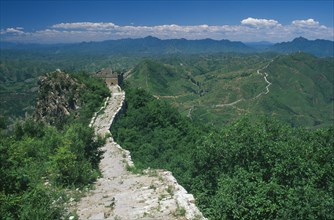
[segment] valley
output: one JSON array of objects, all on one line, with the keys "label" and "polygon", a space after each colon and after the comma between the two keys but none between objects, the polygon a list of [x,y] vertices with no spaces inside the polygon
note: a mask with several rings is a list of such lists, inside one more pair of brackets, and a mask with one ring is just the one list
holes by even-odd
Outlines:
[{"label": "valley", "polygon": [[[245,115],[256,118],[258,116],[273,117],[286,122],[294,126],[302,126],[313,127],[332,124],[334,120],[332,102],[333,92],[333,59],[318,58],[301,53],[291,55],[270,56],[248,55],[205,55],[194,57],[177,57],[142,61],[134,68],[128,81],[133,86],[148,90],[157,97],[165,100],[175,107],[184,115],[190,116],[194,120],[202,123],[220,126]],[[321,82],[313,77],[319,72],[309,65],[322,65],[323,78]],[[309,91],[315,91],[318,97],[318,104],[313,103],[307,95]],[[299,103],[305,107],[295,107],[295,103],[291,100],[292,96],[298,97]],[[290,80],[296,78],[289,85],[282,82]],[[273,101],[276,107],[269,107]],[[323,110],[323,114],[319,115],[319,109]],[[294,73],[298,73],[297,77]]]},{"label": "valley", "polygon": [[[83,71],[91,74],[105,67],[109,67],[118,72],[124,74],[127,82],[138,88],[144,88],[160,99],[164,99],[175,107],[184,115],[191,113],[191,118],[202,123],[214,125],[218,127],[246,114],[255,117],[259,115],[278,118],[295,126],[319,127],[330,125],[333,121],[331,102],[333,96],[332,79],[330,75],[333,71],[333,58],[322,58],[298,52],[312,49],[317,50],[314,54],[319,54],[320,50],[329,52],[326,48],[333,43],[329,41],[313,41],[302,38],[297,38],[290,42],[274,45],[257,53],[239,42],[204,40],[198,41],[176,40],[162,40],[152,37],[147,38],[73,44],[67,47],[60,45],[40,47],[36,45],[14,45],[5,47],[1,52],[0,68],[1,108],[2,115],[12,121],[17,116],[23,117],[25,112],[32,113],[37,89],[37,78],[40,74],[58,69],[70,72]],[[273,51],[282,47],[287,51],[298,51],[292,55],[283,55]],[[286,89],[284,82],[293,76],[296,80]],[[299,100],[297,105],[291,101],[287,92]],[[320,81],[314,77],[320,70],[323,77]],[[210,47],[207,52],[197,52],[206,45]],[[152,48],[162,47],[160,53],[155,53]],[[132,49],[134,53],[129,53],[129,45],[133,45]],[[174,51],[169,48],[178,45],[178,49]],[[222,46],[217,50],[213,50],[217,44]],[[311,93],[317,94],[312,102]],[[289,66],[291,62],[295,62],[295,66]],[[320,88],[323,82],[326,89]],[[298,75],[290,74],[299,71]],[[315,68],[311,67],[314,63]],[[274,58],[275,62],[271,63]]]},{"label": "valley", "polygon": [[[300,219],[311,218],[332,219],[333,146],[334,102],[334,57],[324,57],[331,50],[320,51],[332,43],[327,41],[314,41],[298,38],[291,42],[272,45],[259,51],[240,42],[205,40],[162,40],[152,37],[147,38],[48,46],[28,45],[13,45],[1,50],[0,69],[1,106],[0,125],[0,160],[3,168],[0,172],[0,213],[7,219],[31,218],[38,219],[266,219]],[[125,78],[121,87],[110,85],[111,81],[105,81],[94,74],[104,68],[111,68],[114,73]],[[303,45],[311,46],[300,51]]]},{"label": "valley", "polygon": [[277,1],[235,0],[107,0],[85,1],[0,0],[0,220],[251,220],[334,220],[334,0],[283,0]]}]

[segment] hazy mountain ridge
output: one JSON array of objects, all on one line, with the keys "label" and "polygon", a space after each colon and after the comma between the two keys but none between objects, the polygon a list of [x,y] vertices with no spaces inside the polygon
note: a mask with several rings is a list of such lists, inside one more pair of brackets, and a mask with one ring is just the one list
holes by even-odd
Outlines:
[{"label": "hazy mountain ridge", "polygon": [[301,37],[299,37],[290,42],[286,42],[278,43],[266,49],[268,51],[272,51],[280,53],[285,53],[304,52],[309,53],[317,56],[324,57],[328,56],[333,58],[334,54],[334,43],[333,41],[317,39],[315,40],[309,40],[305,38]]},{"label": "hazy mountain ridge", "polygon": [[6,43],[1,45],[2,49],[12,49],[35,50],[41,52],[58,53],[68,53],[73,52],[107,54],[160,54],[183,53],[204,53],[227,52],[254,52],[255,50],[247,46],[241,42],[238,42],[226,40],[215,40],[209,39],[197,40],[175,39],[162,40],[155,37],[149,36],[144,38],[130,39],[109,40],[100,42],[86,42],[71,44],[52,44],[48,45],[30,44],[16,44]]},{"label": "hazy mountain ridge", "polygon": [[334,41],[325,40],[308,40],[302,37],[296,38],[292,41],[273,44],[269,42],[257,42],[245,43],[237,41],[205,39],[196,40],[178,39],[167,39],[163,40],[152,36],[149,36],[144,38],[111,40],[96,42],[87,42],[68,44],[25,44],[2,42],[0,44],[0,49],[13,50],[32,50],[37,52],[55,54],[79,53],[86,54],[97,54],[101,55],[124,54],[148,55],[165,54],[175,54],[179,53],[184,54],[232,52],[237,53],[268,52],[287,53],[291,53],[300,51],[323,57],[326,56],[333,56]]}]

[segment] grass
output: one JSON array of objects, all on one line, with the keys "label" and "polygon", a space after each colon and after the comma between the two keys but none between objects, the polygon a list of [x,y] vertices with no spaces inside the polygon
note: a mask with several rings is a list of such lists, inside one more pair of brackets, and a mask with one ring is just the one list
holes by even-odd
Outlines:
[{"label": "grass", "polygon": [[186,212],[186,211],[182,206],[181,208],[177,202],[177,207],[174,213],[172,214],[176,217],[185,216]]},{"label": "grass", "polygon": [[146,168],[145,173],[149,175],[147,176],[153,177],[157,177],[158,175],[158,174],[157,170],[153,169],[147,169]]},{"label": "grass", "polygon": [[155,191],[157,187],[152,183],[149,187],[149,189],[153,189]]},{"label": "grass", "polygon": [[166,190],[172,197],[174,194],[174,190],[173,186],[169,185],[168,186]]},{"label": "grass", "polygon": [[126,165],[126,170],[134,174],[143,174],[143,170],[142,169],[135,167],[137,166],[132,166]]}]

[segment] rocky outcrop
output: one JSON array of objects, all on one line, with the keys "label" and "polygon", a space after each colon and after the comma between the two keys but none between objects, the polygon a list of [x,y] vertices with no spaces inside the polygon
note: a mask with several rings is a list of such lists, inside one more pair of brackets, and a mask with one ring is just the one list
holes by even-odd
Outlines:
[{"label": "rocky outcrop", "polygon": [[72,114],[78,114],[77,110],[81,107],[80,97],[80,93],[85,87],[84,85],[79,83],[76,79],[65,73],[60,71],[49,73],[44,76],[40,77],[38,83],[39,87],[34,116],[36,120],[45,122],[52,125],[56,125],[62,123],[66,117]]},{"label": "rocky outcrop", "polygon": [[[108,137],[102,149],[104,152],[103,157],[100,163],[100,169],[103,176],[96,181],[95,188],[91,191],[76,204],[73,205],[77,212],[79,219],[123,219],[127,220],[138,219],[166,220],[185,219],[205,219],[196,206],[194,197],[178,184],[176,180],[169,171],[148,169],[138,174],[128,171],[136,169],[131,159],[130,152],[124,149],[114,141],[112,137]],[[91,121],[91,126],[94,127],[96,134],[103,136],[110,135],[109,129],[118,113],[122,110],[125,97],[125,93],[117,86],[109,86],[112,95],[105,103],[104,108],[99,111]]]}]

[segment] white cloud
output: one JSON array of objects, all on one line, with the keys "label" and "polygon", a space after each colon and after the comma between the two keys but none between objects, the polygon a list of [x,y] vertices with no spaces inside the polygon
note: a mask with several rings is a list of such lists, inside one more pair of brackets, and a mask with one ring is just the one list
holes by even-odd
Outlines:
[{"label": "white cloud", "polygon": [[1,30],[1,39],[7,41],[38,43],[55,43],[91,41],[100,41],[112,39],[145,37],[151,35],[163,39],[179,38],[194,39],[199,39],[210,38],[219,40],[222,39],[227,39],[235,41],[242,41],[246,42],[263,41],[279,42],[284,41],[291,40],[296,37],[302,36],[312,40],[317,38],[334,40],[334,32],[332,27],[326,27],[313,19],[301,20],[296,20],[287,25],[281,25],[277,20],[267,19],[247,18],[242,20],[240,25],[209,25],[205,24],[197,25],[187,25],[167,24],[152,26],[140,26],[130,25],[122,26],[109,22],[85,22],[65,23],[53,24],[50,28],[31,32],[23,32],[23,29],[19,27],[13,28],[9,28]]},{"label": "white cloud", "polygon": [[117,28],[115,27],[119,27],[113,23],[109,22],[96,22],[98,23],[90,22],[77,22],[73,23],[64,23],[56,24],[51,26],[52,28],[71,29],[78,29],[95,30],[107,30]]},{"label": "white cloud", "polygon": [[259,19],[250,17],[241,21],[241,24],[245,25],[249,25],[259,27],[272,27],[280,24],[279,23],[279,22],[275,20],[271,19]]},{"label": "white cloud", "polygon": [[314,20],[315,19],[309,18],[311,19],[303,20],[296,20],[292,21],[292,25],[303,27],[309,26],[313,27],[311,26],[315,27],[313,26],[319,26],[319,22]]},{"label": "white cloud", "polygon": [[17,34],[22,34],[25,32],[21,31],[24,29],[20,27],[15,27],[17,28],[6,28],[5,30],[1,30],[0,34],[9,34],[11,33],[14,34],[12,33]]}]

